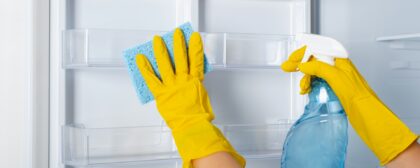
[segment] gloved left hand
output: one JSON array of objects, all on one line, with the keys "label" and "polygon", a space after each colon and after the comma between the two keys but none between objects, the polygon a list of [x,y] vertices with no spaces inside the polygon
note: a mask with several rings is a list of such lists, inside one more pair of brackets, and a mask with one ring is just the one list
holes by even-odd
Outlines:
[{"label": "gloved left hand", "polygon": [[356,132],[378,158],[382,165],[386,165],[402,153],[418,139],[418,135],[413,132],[385,105],[379,98],[353,64],[350,59],[339,58],[335,59],[335,65],[333,66],[313,59],[305,63],[300,63],[306,48],[304,47],[292,53],[289,58],[281,67],[286,71],[300,71],[306,74],[305,76],[310,79],[301,81],[301,86],[306,86],[310,81],[311,74],[326,80],[340,100],[351,124]]},{"label": "gloved left hand", "polygon": [[202,41],[198,32],[193,33],[190,40],[188,51],[185,42],[181,29],[176,29],[174,35],[174,57],[175,67],[173,67],[166,47],[161,37],[155,36],[153,40],[153,48],[161,78],[161,80],[156,76],[152,67],[147,58],[143,55],[136,56],[136,63],[149,88],[156,100],[158,110],[171,130],[179,152],[183,160],[183,168],[188,168],[192,167],[191,161],[200,158],[222,151],[230,153],[238,162],[243,168],[245,165],[245,159],[236,152],[217,127],[214,126],[211,122],[214,118],[208,95],[202,82],[204,78],[204,58]]}]

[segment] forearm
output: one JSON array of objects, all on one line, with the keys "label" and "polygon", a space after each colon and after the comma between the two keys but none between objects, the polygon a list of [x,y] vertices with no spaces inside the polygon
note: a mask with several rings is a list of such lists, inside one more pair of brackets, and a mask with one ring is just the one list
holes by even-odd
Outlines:
[{"label": "forearm", "polygon": [[209,121],[205,120],[199,120],[194,122],[190,123],[186,126],[175,128],[172,131],[177,148],[178,146],[178,151],[184,163],[182,168],[241,168],[245,166],[245,160],[236,152],[228,141],[224,136],[222,132]]},{"label": "forearm", "polygon": [[237,161],[230,153],[226,152],[219,152],[215,153],[205,157],[193,160],[193,167],[196,168],[216,168],[214,167],[221,168],[241,168],[241,166]]},{"label": "forearm", "polygon": [[401,153],[394,159],[385,166],[388,168],[417,168],[420,164],[420,144],[416,142],[414,142],[406,149]]}]

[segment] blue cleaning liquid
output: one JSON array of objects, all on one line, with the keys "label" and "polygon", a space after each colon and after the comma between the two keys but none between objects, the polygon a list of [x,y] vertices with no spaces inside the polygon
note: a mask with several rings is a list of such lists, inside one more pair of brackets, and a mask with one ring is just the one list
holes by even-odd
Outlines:
[{"label": "blue cleaning liquid", "polygon": [[304,113],[294,124],[289,131],[284,143],[281,161],[281,168],[343,168],[345,163],[346,153],[348,138],[347,130],[348,124],[346,115],[337,97],[327,83],[322,78],[313,78],[311,84],[311,91],[309,94],[309,102],[305,107]]}]

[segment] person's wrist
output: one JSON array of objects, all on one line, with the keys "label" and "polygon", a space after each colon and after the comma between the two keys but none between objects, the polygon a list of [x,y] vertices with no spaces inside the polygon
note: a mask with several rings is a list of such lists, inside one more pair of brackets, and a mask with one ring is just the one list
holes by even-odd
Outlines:
[{"label": "person's wrist", "polygon": [[230,153],[237,160],[239,164],[245,166],[245,161],[234,149],[228,141],[224,136],[220,130],[209,121],[205,120],[200,120],[202,121],[196,122],[185,129],[178,129],[176,128],[172,130],[172,133],[179,152],[183,160],[186,164],[190,165],[192,160],[208,156],[215,153],[224,151]]}]

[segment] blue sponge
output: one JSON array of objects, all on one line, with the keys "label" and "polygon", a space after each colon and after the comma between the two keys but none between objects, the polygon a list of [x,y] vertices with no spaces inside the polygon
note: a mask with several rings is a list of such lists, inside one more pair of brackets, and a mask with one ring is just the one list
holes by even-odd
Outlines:
[{"label": "blue sponge", "polygon": [[[156,60],[153,51],[152,41],[148,41],[148,42],[126,50],[123,53],[124,58],[126,63],[128,67],[128,71],[140,102],[143,104],[145,104],[155,99],[154,98],[146,84],[144,79],[141,74],[135,62],[135,58],[137,54],[142,54],[146,56],[151,64],[154,70],[157,74],[157,76],[161,77],[158,70]],[[163,39],[168,49],[169,54],[173,64],[173,56],[174,58],[173,49],[173,36],[174,30],[161,36]],[[191,35],[193,31],[190,23],[186,23],[179,26],[183,33],[187,43],[188,48],[188,43]],[[204,74],[210,71],[212,69],[205,56],[204,61]]]}]

